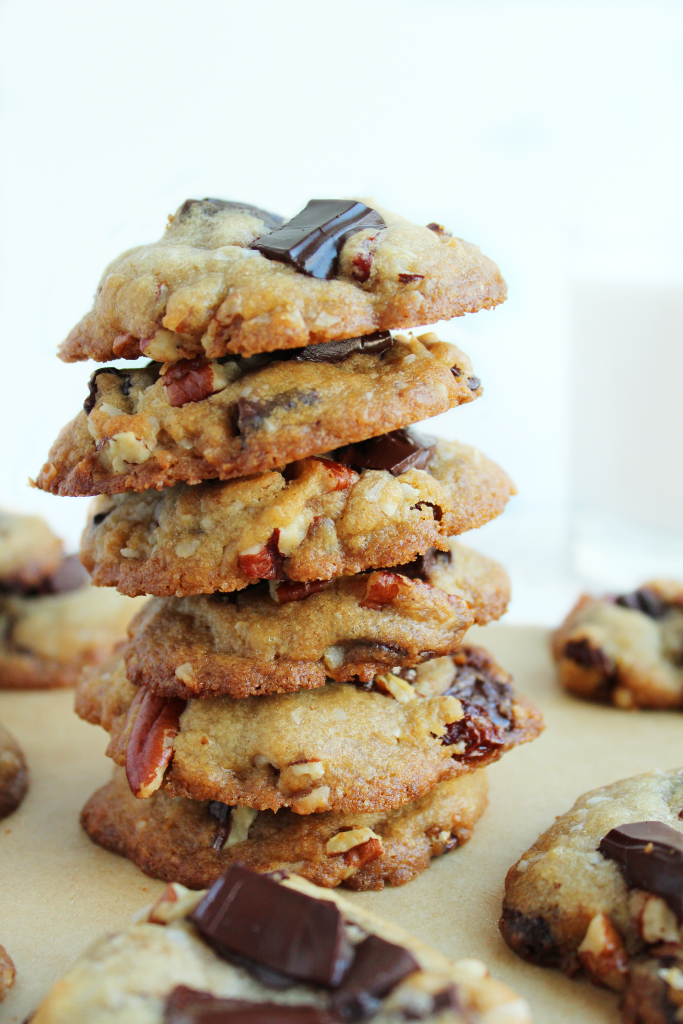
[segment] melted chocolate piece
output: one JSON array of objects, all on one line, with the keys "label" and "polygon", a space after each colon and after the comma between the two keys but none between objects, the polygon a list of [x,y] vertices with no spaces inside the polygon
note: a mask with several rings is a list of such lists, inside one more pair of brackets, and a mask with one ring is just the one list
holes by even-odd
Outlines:
[{"label": "melted chocolate piece", "polygon": [[536,965],[548,967],[560,967],[573,973],[581,966],[575,953],[570,963],[565,961],[559,945],[548,921],[543,916],[528,916],[517,910],[504,906],[502,916],[499,922],[499,928],[507,944],[521,957]]},{"label": "melted chocolate piece", "polygon": [[651,587],[644,586],[631,593],[616,597],[615,602],[617,605],[641,612],[654,619],[659,619],[663,617],[668,610],[668,606]]},{"label": "melted chocolate piece", "polygon": [[362,442],[342,448],[333,453],[334,459],[359,471],[365,469],[388,470],[396,477],[410,469],[425,469],[432,459],[436,450],[436,442],[434,438],[421,436],[405,428],[390,432]]},{"label": "melted chocolate piece", "polygon": [[353,950],[346,935],[341,913],[331,901],[316,899],[282,885],[241,865],[233,865],[211,887],[190,918],[207,942],[221,955],[232,954],[249,959],[289,978],[333,987],[339,984],[353,956]]},{"label": "melted chocolate piece", "polygon": [[584,638],[567,642],[564,647],[562,653],[565,658],[584,668],[596,668],[602,671],[609,671],[610,665],[608,660],[602,650],[591,645],[588,639]]},{"label": "melted chocolate piece", "polygon": [[497,671],[493,663],[484,652],[475,648],[463,647],[454,657],[457,667],[456,677],[444,696],[454,696],[461,701],[464,717],[448,726],[441,741],[448,745],[464,742],[464,751],[458,756],[473,760],[486,756],[493,750],[504,746],[512,725],[513,713],[513,692],[506,675]]},{"label": "melted chocolate piece", "polygon": [[98,513],[93,516],[92,523],[93,526],[99,526],[111,513],[114,509],[109,509],[109,510]]},{"label": "melted chocolate piece", "polygon": [[236,212],[243,212],[260,219],[269,227],[274,230],[279,228],[285,219],[280,216],[269,212],[250,204],[228,201],[212,198],[206,198],[202,200],[187,199],[183,204],[177,214],[177,219],[181,222],[187,219],[195,205],[201,205],[205,214],[213,217],[221,210],[230,209]]},{"label": "melted chocolate piece", "polygon": [[269,399],[258,401],[241,398],[236,402],[236,416],[234,422],[235,433],[240,436],[247,437],[264,428],[264,422],[274,411],[281,409],[286,412],[293,411],[303,406],[315,405],[319,400],[318,392],[314,389],[304,390],[295,388]]},{"label": "melted chocolate piece", "polygon": [[626,824],[613,828],[600,842],[598,850],[604,856],[615,861],[621,869],[628,885],[661,897],[675,913],[679,922],[683,922],[683,834],[657,820]]},{"label": "melted chocolate piece", "polygon": [[216,819],[218,823],[211,845],[214,850],[219,851],[222,849],[230,834],[232,823],[231,815],[232,807],[219,801],[210,801],[208,805],[208,811],[210,815]]},{"label": "melted chocolate piece", "polygon": [[408,950],[374,935],[370,935],[355,947],[355,957],[339,988],[333,993],[332,1007],[343,1020],[354,1021],[370,1016],[377,1010],[380,1000],[407,976],[420,969],[417,961]]},{"label": "melted chocolate piece", "polygon": [[127,373],[114,367],[103,367],[94,371],[90,378],[88,383],[89,393],[83,404],[83,408],[87,415],[91,413],[95,406],[97,398],[97,378],[102,374],[112,374],[122,379],[121,390],[124,396],[128,396],[133,383],[132,377]]},{"label": "melted chocolate piece", "polygon": [[311,1006],[304,1005],[300,1006],[270,1003],[255,1003],[243,1000],[216,997],[207,992],[195,990],[182,985],[175,988],[168,997],[165,1004],[163,1020],[164,1024],[281,1024],[333,1024],[333,1018],[324,1011]]},{"label": "melted chocolate piece", "polygon": [[288,263],[301,272],[319,279],[330,279],[335,275],[339,254],[347,237],[366,228],[384,228],[386,224],[380,214],[359,202],[351,200],[311,200],[303,210],[283,226],[269,234],[256,239],[249,247],[259,251],[267,258]]},{"label": "melted chocolate piece", "polygon": [[[416,557],[412,562],[392,567],[389,571],[394,572],[412,579],[416,579],[424,581],[428,581],[429,574],[434,570],[439,554],[433,547],[423,554]],[[448,557],[447,554],[443,557]]]},{"label": "melted chocolate piece", "polygon": [[301,349],[291,350],[294,354],[291,358],[295,361],[338,363],[343,362],[355,353],[372,354],[378,355],[393,347],[393,338],[389,331],[379,331],[369,335],[341,340],[336,340],[307,346]]}]

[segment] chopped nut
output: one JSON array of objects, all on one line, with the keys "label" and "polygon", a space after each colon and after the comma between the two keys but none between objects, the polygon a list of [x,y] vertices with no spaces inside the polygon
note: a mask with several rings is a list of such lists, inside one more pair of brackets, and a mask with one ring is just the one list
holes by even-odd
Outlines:
[{"label": "chopped nut", "polygon": [[603,913],[599,913],[591,920],[583,940],[578,949],[578,955],[587,974],[594,983],[621,992],[625,987],[628,958],[623,943],[610,918]]},{"label": "chopped nut", "polygon": [[115,474],[122,474],[127,472],[127,464],[142,464],[151,457],[151,451],[144,441],[138,439],[132,431],[116,433],[108,440],[108,451],[112,460],[112,469]]},{"label": "chopped nut", "polygon": [[380,837],[372,837],[367,841],[350,849],[342,855],[347,866],[342,877],[347,879],[359,871],[366,864],[383,856],[384,850]]},{"label": "chopped nut", "polygon": [[193,538],[191,539],[186,539],[177,543],[175,546],[175,553],[178,557],[185,558],[193,556],[200,545],[200,538]]},{"label": "chopped nut", "polygon": [[389,603],[398,595],[401,585],[406,582],[400,575],[391,572],[379,571],[371,574],[368,578],[365,595],[359,607],[380,610],[384,605]]},{"label": "chopped nut", "polygon": [[183,341],[178,335],[171,331],[160,328],[151,338],[140,340],[139,347],[141,352],[150,359],[164,363],[171,363],[182,357],[183,351]]},{"label": "chopped nut", "polygon": [[165,925],[173,921],[186,917],[198,904],[205,894],[205,890],[199,891],[193,891],[178,883],[169,883],[157,901],[150,910],[146,920],[151,923]]},{"label": "chopped nut", "polygon": [[196,682],[196,678],[192,664],[188,662],[182,664],[175,669],[175,677],[180,681],[189,685],[191,685]]},{"label": "chopped nut", "polygon": [[318,780],[324,774],[324,770],[322,762],[316,759],[307,762],[297,763],[288,766],[288,770],[294,775],[299,776],[306,776],[312,780]]},{"label": "chopped nut", "polygon": [[383,675],[377,675],[374,680],[376,688],[382,692],[388,693],[401,703],[406,703],[418,698],[413,688],[409,683],[397,676],[390,673]]},{"label": "chopped nut", "polygon": [[369,826],[340,832],[328,840],[326,844],[326,853],[329,855],[335,855],[343,853],[365,843],[374,838],[380,839]]},{"label": "chopped nut", "polygon": [[231,823],[230,832],[224,848],[228,848],[234,846],[247,840],[249,830],[258,813],[258,810],[245,806],[237,806],[232,809],[231,814]]},{"label": "chopped nut", "polygon": [[328,806],[330,791],[329,787],[325,786],[316,788],[306,795],[297,799],[292,804],[292,808],[295,813],[302,814],[308,814],[326,810]]},{"label": "chopped nut", "polygon": [[328,669],[333,670],[337,669],[343,664],[345,655],[344,648],[339,645],[335,645],[326,649],[323,658],[325,664]]},{"label": "chopped nut", "polygon": [[280,529],[275,529],[265,545],[252,547],[238,554],[238,565],[240,569],[246,576],[256,579],[281,579],[284,557],[279,550],[279,543]]},{"label": "chopped nut", "polygon": [[671,942],[676,943],[680,941],[678,924],[676,916],[669,906],[659,897],[652,895],[647,895],[638,919],[638,925],[641,934],[646,943]]},{"label": "chopped nut", "polygon": [[324,765],[319,759],[313,759],[306,762],[301,762],[288,765],[281,768],[278,786],[281,792],[289,794],[308,789],[312,783],[317,781],[324,775]]}]

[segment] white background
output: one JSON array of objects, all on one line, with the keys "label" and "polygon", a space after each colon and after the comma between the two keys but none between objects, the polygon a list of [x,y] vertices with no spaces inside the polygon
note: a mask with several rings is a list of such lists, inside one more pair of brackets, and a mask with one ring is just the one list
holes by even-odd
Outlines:
[{"label": "white background", "polygon": [[[507,305],[447,324],[442,333],[465,347],[486,389],[484,399],[439,418],[438,432],[476,444],[510,470],[521,490],[503,519],[481,531],[474,544],[506,560],[517,588],[512,617],[552,622],[566,607],[576,587],[569,552],[572,500],[570,477],[571,393],[578,376],[569,319],[573,282],[606,260],[612,275],[622,273],[614,249],[637,254],[624,270],[625,283],[645,273],[650,283],[680,285],[683,244],[683,5],[665,0],[548,0],[350,0],[346,2],[189,0],[5,0],[0,6],[2,40],[0,94],[2,145],[0,287],[3,383],[0,416],[3,506],[42,512],[74,547],[84,518],[86,499],[57,499],[26,488],[26,477],[37,472],[58,429],[75,414],[85,395],[90,364],[64,365],[54,357],[55,346],[88,308],[102,268],[120,250],[159,237],[167,216],[188,196],[237,198],[292,216],[311,198],[366,195],[422,224],[436,219],[480,246],[500,264],[511,291]],[[579,376],[598,397],[604,386],[582,365]],[[682,439],[660,434],[658,443],[679,454]]]}]

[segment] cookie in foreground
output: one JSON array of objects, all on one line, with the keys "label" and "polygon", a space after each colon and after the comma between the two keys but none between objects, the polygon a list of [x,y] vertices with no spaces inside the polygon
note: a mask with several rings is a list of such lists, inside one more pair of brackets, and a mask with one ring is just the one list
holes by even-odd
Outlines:
[{"label": "cookie in foreground", "polygon": [[8,816],[16,810],[24,798],[28,789],[28,771],[22,750],[8,731],[0,724],[0,820]]},{"label": "cookie in foreground", "polygon": [[385,884],[404,885],[429,868],[431,859],[467,843],[487,805],[487,782],[484,768],[439,784],[417,800],[391,811],[345,813],[326,812],[302,816],[283,808],[276,813],[211,801],[198,801],[170,796],[162,789],[146,800],[133,797],[123,769],[115,768],[112,781],[93,794],[82,811],[81,822],[91,839],[105,848],[129,859],[148,875],[167,881],[176,880],[193,889],[208,887],[232,863],[240,862],[261,873],[277,870],[295,871],[317,885],[328,887],[343,886],[355,890],[382,889]]},{"label": "cookie in foreground", "polygon": [[[215,199],[188,200],[175,212],[160,241],[124,252],[105,269],[91,311],[77,324],[59,350],[65,361],[146,357],[166,362],[206,354],[213,358],[230,353],[250,354],[356,337],[380,330],[418,326],[496,306],[506,299],[506,286],[496,265],[474,245],[457,238],[440,224],[415,225],[374,205],[342,200],[313,201],[283,229],[283,218],[243,203]],[[299,234],[296,244],[290,245],[292,228]]]},{"label": "cookie in foreground", "polygon": [[668,1024],[681,1018],[683,980],[683,769],[666,772],[656,771],[620,781],[580,796],[570,811],[555,822],[507,873],[501,928],[504,938],[514,951],[536,965],[559,968],[571,975],[583,969],[593,982],[622,993],[624,1019],[631,1024]]},{"label": "cookie in foreground", "polygon": [[363,1020],[392,1024],[409,1019],[454,1024],[528,1024],[532,1018],[526,1002],[491,976],[483,963],[475,960],[451,961],[402,930],[331,891],[320,889],[294,874],[259,875],[235,864],[205,892],[193,893],[176,884],[169,885],[155,905],[127,929],[96,942],[55,985],[33,1015],[32,1024],[195,1024],[216,1019],[234,1024],[323,1024]]},{"label": "cookie in foreground", "polygon": [[583,596],[554,636],[553,649],[562,684],[571,692],[588,699],[610,703],[623,709],[648,708],[683,709],[683,582],[655,580],[626,595],[598,598]]},{"label": "cookie in foreground", "polygon": [[363,686],[330,682],[315,690],[238,698],[222,697],[185,700],[157,697],[127,681],[124,664],[114,659],[102,670],[94,672],[79,685],[76,708],[81,717],[110,731],[109,757],[126,769],[132,791],[144,800],[162,785],[171,795],[274,810],[290,807],[296,814],[309,815],[324,811],[359,812],[393,809],[418,798],[438,783],[498,760],[507,750],[534,739],[543,727],[540,713],[513,689],[510,678],[482,648],[465,647],[453,657],[435,659],[408,673],[409,681],[389,671]]}]

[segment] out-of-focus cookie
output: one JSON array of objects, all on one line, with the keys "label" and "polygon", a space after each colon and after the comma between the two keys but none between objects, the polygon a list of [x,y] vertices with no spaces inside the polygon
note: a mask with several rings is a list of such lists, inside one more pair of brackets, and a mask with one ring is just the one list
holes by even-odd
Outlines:
[{"label": "out-of-focus cookie", "polygon": [[530,1024],[529,1006],[510,989],[492,979],[483,963],[472,959],[453,963],[403,930],[340,896],[336,890],[320,889],[297,875],[262,875],[235,864],[206,892],[193,893],[177,883],[169,885],[155,905],[126,930],[98,941],[51,990],[32,1018],[32,1024],[171,1024],[214,1019],[233,1023],[331,1024],[335,1021],[364,1019],[381,1024],[409,1019],[446,1024]]},{"label": "out-of-focus cookie", "polygon": [[[340,463],[315,457],[260,476],[221,483],[217,482],[101,497],[94,501],[81,546],[81,557],[97,586],[117,586],[121,593],[178,596],[241,589],[257,578],[281,578],[304,582],[409,562],[432,547],[447,549],[448,537],[479,527],[501,513],[515,487],[505,473],[477,450],[457,443],[435,440],[434,452],[427,454],[429,469],[402,467],[413,458],[423,460],[419,449],[410,457],[413,435],[400,431],[402,443],[393,454],[387,450],[388,468],[360,469],[360,473]],[[361,447],[365,460],[380,464],[381,438]]]},{"label": "out-of-focus cookie", "polygon": [[[379,330],[411,327],[493,307],[506,299],[506,286],[496,265],[475,246],[455,237],[441,225],[417,226],[378,207],[330,200],[333,204],[355,208],[341,230],[309,230],[307,243],[299,232],[298,242],[305,250],[303,263],[287,247],[278,254],[271,252],[282,236],[271,236],[283,219],[245,204],[209,200],[187,200],[173,215],[160,241],[125,252],[106,268],[97,290],[94,307],[72,331],[59,350],[63,360],[137,358],[142,354],[162,362],[206,354],[217,358],[231,352],[248,354],[308,345],[367,334]],[[330,208],[309,204],[303,216],[319,217],[325,225]],[[323,271],[311,264],[310,256],[322,254],[330,254]],[[363,226],[368,216],[374,227]]]},{"label": "out-of-focus cookie", "polygon": [[385,811],[417,799],[438,783],[493,762],[512,747],[535,738],[543,727],[539,712],[513,690],[509,676],[480,648],[465,648],[453,658],[442,658],[407,673],[407,680],[389,671],[363,687],[332,682],[315,690],[236,699],[226,696],[185,701],[158,697],[128,682],[122,660],[114,660],[81,681],[75,706],[80,716],[111,733],[108,755],[125,767],[134,794],[145,799],[163,784],[172,795],[273,810],[290,806],[296,813]]},{"label": "out-of-focus cookie", "polygon": [[594,983],[625,993],[624,1015],[631,1024],[661,1024],[679,1019],[683,956],[683,769],[666,772],[657,771],[617,782],[581,796],[567,814],[560,816],[508,872],[500,927],[506,941],[519,955],[538,965],[561,968],[571,975],[583,968]]},{"label": "out-of-focus cookie", "polygon": [[200,358],[121,371],[109,366],[94,372],[83,410],[60,432],[36,481],[37,487],[55,494],[82,495],[162,488],[182,481],[192,484],[212,478],[228,479],[259,473],[423,420],[480,396],[482,388],[467,357],[454,345],[440,342],[434,333],[418,338],[387,335],[340,359],[325,346],[314,346],[312,351],[328,360],[286,359],[281,354],[210,361]]},{"label": "out-of-focus cookie", "polygon": [[621,708],[683,708],[683,584],[674,581],[656,580],[627,595],[599,599],[583,596],[554,636],[553,647],[562,685],[580,697],[611,703]]},{"label": "out-of-focus cookie", "polygon": [[340,814],[331,812],[302,816],[283,808],[276,813],[220,803],[176,798],[161,790],[145,801],[132,796],[124,771],[116,767],[113,780],[89,798],[80,818],[89,836],[100,845],[131,860],[150,876],[196,888],[208,887],[232,863],[239,862],[257,871],[293,870],[315,884],[330,887],[342,885],[355,890],[380,889],[386,884],[402,885],[428,869],[431,859],[467,842],[487,804],[486,774],[484,769],[438,784],[416,801],[390,811]]},{"label": "out-of-focus cookie", "polygon": [[474,621],[482,625],[504,614],[509,596],[508,576],[499,564],[453,541],[450,551],[391,570],[310,583],[261,583],[236,593],[182,598],[151,598],[132,622],[125,656],[130,679],[160,695],[183,697],[227,693],[236,697],[322,686],[326,679],[370,681],[376,673],[397,667],[412,667],[428,659],[453,653]]},{"label": "out-of-focus cookie", "polygon": [[[28,789],[28,771],[23,753],[11,734],[0,724],[0,820],[14,812],[21,803]],[[2,970],[1,957],[2,947],[0,947],[0,999],[2,995]]]},{"label": "out-of-focus cookie", "polygon": [[16,969],[12,959],[4,947],[0,944],[0,1002],[4,999],[9,989],[13,986],[16,975]]},{"label": "out-of-focus cookie", "polygon": [[0,592],[25,592],[39,588],[50,575],[55,572],[62,560],[62,542],[54,535],[45,521],[39,516],[15,514],[0,509]]},{"label": "out-of-focus cookie", "polygon": [[30,594],[0,593],[0,688],[23,689],[74,686],[84,666],[98,663],[107,658],[116,644],[125,639],[127,624],[145,601],[121,596],[116,591],[97,589],[90,586],[88,575],[74,555],[64,560],[54,574],[43,582],[42,592]]}]

